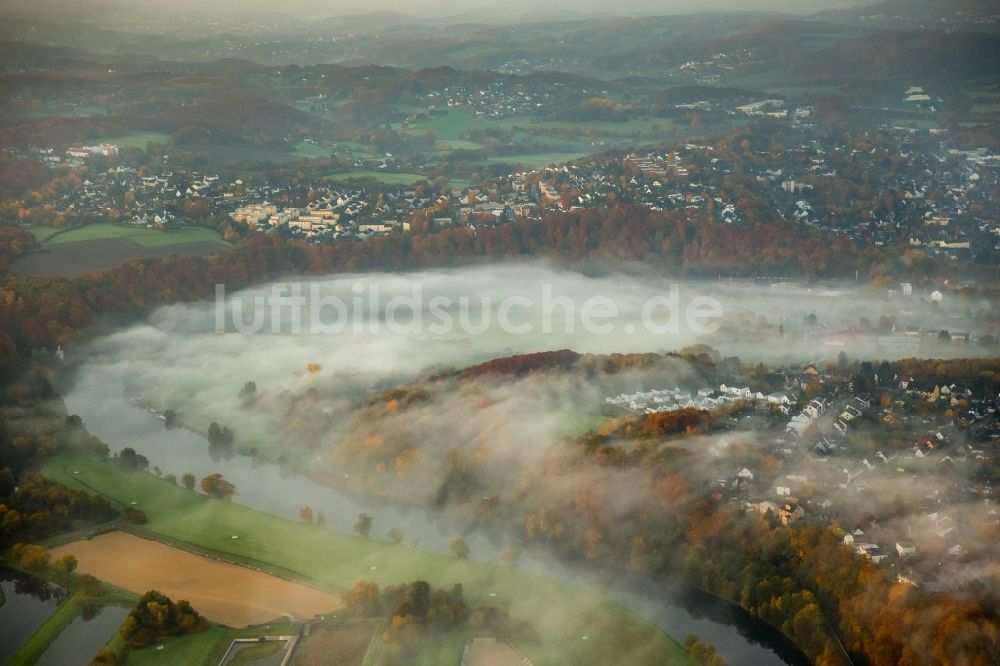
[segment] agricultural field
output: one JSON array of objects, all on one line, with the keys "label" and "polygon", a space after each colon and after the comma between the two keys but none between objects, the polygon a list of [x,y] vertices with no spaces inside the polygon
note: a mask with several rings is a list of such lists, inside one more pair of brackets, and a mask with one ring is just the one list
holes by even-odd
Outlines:
[{"label": "agricultural field", "polygon": [[795,97],[822,95],[838,95],[843,93],[842,86],[830,84],[802,83],[801,84],[785,85],[780,84],[776,85],[768,86],[764,92],[782,96]]},{"label": "agricultural field", "polygon": [[207,242],[216,242],[221,245],[227,245],[214,230],[202,227],[189,227],[178,230],[163,231],[124,224],[98,223],[69,230],[59,234],[47,241],[45,245],[53,245],[86,241],[119,238],[129,239],[145,247],[158,247],[188,243]]},{"label": "agricultural field", "polygon": [[322,624],[313,626],[309,634],[300,639],[289,666],[320,666],[330,663],[332,659],[336,664],[344,666],[362,666],[377,627],[379,622],[361,621],[332,624]]},{"label": "agricultural field", "polygon": [[295,154],[301,156],[308,158],[322,158],[329,157],[331,149],[316,144],[303,141],[296,144],[295,147]]},{"label": "agricultural field", "polygon": [[[625,653],[633,664],[688,663],[685,650],[657,628],[596,593],[514,569],[432,553],[413,547],[351,536],[261,513],[232,502],[212,499],[147,473],[127,470],[118,465],[81,453],[57,455],[44,466],[42,474],[73,487],[98,492],[121,504],[135,503],[149,517],[144,529],[158,538],[225,561],[251,566],[292,580],[313,581],[323,586],[347,587],[360,580],[370,580],[382,586],[420,579],[443,588],[462,582],[470,605],[495,604],[509,611],[513,617],[532,625],[540,636],[540,643],[516,646],[537,665],[574,663],[579,665],[616,663]],[[581,641],[581,635],[589,635],[589,641]]]},{"label": "agricultural field", "polygon": [[887,117],[888,122],[895,126],[904,127],[921,130],[928,130],[942,127],[942,120],[932,117],[920,117],[912,114],[898,113],[890,113]]},{"label": "agricultural field", "polygon": [[523,657],[505,641],[482,640],[475,640],[471,642],[468,654],[468,666],[519,666],[522,662]]},{"label": "agricultural field", "polygon": [[34,236],[37,241],[41,242],[61,231],[62,230],[56,227],[40,226],[33,226],[28,229]]},{"label": "agricultural field", "polygon": [[646,117],[639,117],[621,121],[546,121],[534,123],[522,123],[518,125],[539,128],[546,128],[573,131],[586,131],[588,135],[592,134],[610,137],[618,137],[627,136],[636,138],[654,133],[660,135],[664,133],[673,131],[677,128],[668,118]]},{"label": "agricultural field", "polygon": [[232,627],[260,624],[284,616],[307,619],[334,610],[342,604],[337,595],[246,568],[197,555],[168,545],[116,530],[87,540],[59,546],[51,551],[55,558],[69,552],[78,558],[80,573],[88,573],[103,581],[139,594],[154,588],[174,599],[186,599],[209,620]]},{"label": "agricultural field", "polygon": [[328,157],[331,152],[328,148],[303,141],[296,144],[289,150],[275,150],[242,144],[190,143],[175,145],[169,133],[134,131],[124,135],[110,137],[94,138],[92,142],[115,144],[119,146],[145,149],[150,142],[159,143],[169,148],[170,154],[175,157],[179,155],[194,154],[200,157],[204,167],[219,169],[244,166],[240,163],[255,163],[284,165],[307,159]]},{"label": "agricultural field", "polygon": [[327,149],[300,141],[292,150],[275,150],[248,145],[234,144],[205,144],[195,143],[171,147],[171,154],[176,157],[185,154],[192,154],[198,157],[204,167],[214,169],[224,169],[242,172],[264,170],[276,167],[288,166],[318,157],[326,157],[330,154]]},{"label": "agricultural field", "polygon": [[977,98],[977,102],[971,106],[970,111],[977,114],[989,114],[991,115],[1000,114],[1000,95],[989,97],[985,96]]},{"label": "agricultural field", "polygon": [[[373,179],[383,184],[408,186],[422,181],[431,182],[435,177],[423,174],[400,172],[368,171],[346,171],[327,174],[324,176],[332,181],[343,182],[352,180]],[[447,178],[447,184],[453,188],[461,188],[470,186],[470,182],[464,179],[456,178]]]},{"label": "agricultural field", "polygon": [[414,661],[413,666],[436,666],[440,664],[460,664],[464,648],[468,640],[473,637],[471,632],[453,631],[432,636],[424,642],[420,653]]},{"label": "agricultural field", "polygon": [[55,117],[86,118],[105,115],[107,111],[105,108],[93,105],[73,104],[66,104],[68,105],[52,106],[36,111],[30,111],[22,115],[30,117]]},{"label": "agricultural field", "polygon": [[483,148],[482,144],[477,143],[473,141],[460,139],[455,139],[453,140],[440,140],[435,142],[434,150],[441,152],[446,152],[460,150],[477,150]]},{"label": "agricultural field", "polygon": [[332,149],[342,153],[346,152],[353,156],[360,157],[373,157],[377,156],[377,150],[372,146],[366,144],[350,141],[337,141]]},{"label": "agricultural field", "polygon": [[639,117],[621,121],[569,121],[549,120],[532,116],[515,116],[495,121],[464,111],[451,110],[446,116],[435,117],[425,122],[410,125],[406,131],[419,135],[430,130],[438,141],[449,144],[452,150],[461,149],[474,149],[481,146],[477,143],[463,139],[463,133],[472,130],[507,129],[524,130],[527,136],[529,130],[542,130],[549,129],[567,132],[579,132],[581,141],[590,141],[601,138],[610,139],[617,137],[639,138],[645,135],[661,135],[665,132],[671,132],[677,128],[670,119],[654,117]]},{"label": "agricultural field", "polygon": [[536,169],[552,165],[557,165],[584,157],[586,153],[542,153],[538,154],[518,155],[488,158],[485,162],[492,163],[499,163],[515,165],[522,165],[529,168]]},{"label": "agricultural field", "polygon": [[358,171],[336,172],[325,175],[332,181],[345,181],[353,179],[373,179],[385,184],[406,185],[410,185],[422,181],[429,181],[434,178],[422,174],[399,172],[371,171]]},{"label": "agricultural field", "polygon": [[488,129],[493,126],[488,119],[465,111],[451,110],[445,115],[432,117],[425,122],[410,124],[407,131],[414,134],[422,134],[429,130],[434,133],[436,140],[450,143],[460,141],[463,133],[471,130]]},{"label": "agricultural field", "polygon": [[121,146],[127,146],[145,149],[148,143],[153,142],[168,145],[172,143],[171,135],[159,132],[133,131],[123,135],[94,139],[94,142],[113,144]]},{"label": "agricultural field", "polygon": [[20,257],[11,265],[12,270],[22,275],[72,277],[112,268],[134,259],[152,257],[164,257],[174,254],[181,256],[199,256],[226,251],[231,248],[214,230],[198,227],[190,227],[176,231],[162,231],[126,225],[102,223],[74,229],[53,235],[54,229],[42,228],[33,231],[37,237],[50,237],[42,245],[40,250]]},{"label": "agricultural field", "polygon": [[1000,102],[995,104],[979,104],[975,105],[971,108],[972,113],[994,115],[1000,115]]},{"label": "agricultural field", "polygon": [[606,150],[617,145],[630,144],[655,143],[680,134],[683,129],[667,118],[651,117],[639,117],[621,121],[567,121],[549,120],[532,116],[519,116],[493,120],[464,111],[452,110],[445,116],[435,117],[425,122],[410,125],[401,131],[419,135],[431,130],[436,138],[435,150],[441,153],[458,150],[476,150],[485,147],[469,138],[463,133],[473,130],[513,130],[510,140],[513,146],[524,143],[536,148],[550,146],[547,152],[485,158],[488,162],[518,164],[533,168],[559,163],[597,151]]}]

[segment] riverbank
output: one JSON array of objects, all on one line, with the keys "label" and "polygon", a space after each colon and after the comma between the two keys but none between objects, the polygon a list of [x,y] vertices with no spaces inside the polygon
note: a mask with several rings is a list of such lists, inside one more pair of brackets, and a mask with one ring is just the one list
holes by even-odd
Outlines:
[{"label": "riverbank", "polygon": [[[328,529],[348,533],[360,511],[374,516],[373,535],[385,535],[389,528],[402,528],[405,543],[445,555],[450,554],[449,542],[459,534],[470,545],[472,559],[500,567],[504,548],[520,549],[517,541],[508,541],[459,516],[452,521],[437,513],[362,494],[317,483],[314,479],[233,451],[232,457],[221,456],[202,436],[185,427],[167,428],[148,408],[136,408],[130,401],[132,395],[117,370],[91,369],[62,386],[66,409],[81,416],[90,433],[105,441],[114,453],[128,445],[149,459],[150,468],[159,468],[164,475],[192,473],[197,478],[220,471],[237,486],[237,502],[255,510],[298,523],[299,510],[306,505],[324,513]],[[599,597],[608,597],[678,641],[690,633],[714,645],[729,662],[777,665],[800,662],[785,656],[786,638],[760,631],[759,620],[744,613],[707,613],[703,604],[675,598],[668,584],[645,578],[636,588],[622,583],[628,576],[625,571],[611,567],[600,571],[591,566],[564,561],[553,553],[535,549],[520,554],[518,569],[588,590]],[[160,533],[154,537],[130,525],[130,531],[204,554],[209,553],[204,545],[193,546]],[[250,557],[244,564],[296,581],[296,574]],[[239,561],[232,553],[216,555],[224,560]]]},{"label": "riverbank", "polygon": [[645,664],[690,664],[685,649],[665,634],[621,606],[592,592],[513,569],[446,556],[405,545],[398,545],[336,533],[313,525],[293,522],[231,502],[212,499],[145,472],[139,472],[80,452],[57,455],[41,470],[44,475],[76,488],[93,489],[121,504],[144,510],[149,520],[142,530],[189,544],[192,548],[242,564],[263,562],[326,586],[345,588],[360,580],[371,580],[381,586],[420,579],[445,588],[461,582],[471,603],[496,604],[518,619],[533,626],[540,637],[539,644],[518,644],[518,648],[537,665],[574,663],[579,665],[616,663]]}]

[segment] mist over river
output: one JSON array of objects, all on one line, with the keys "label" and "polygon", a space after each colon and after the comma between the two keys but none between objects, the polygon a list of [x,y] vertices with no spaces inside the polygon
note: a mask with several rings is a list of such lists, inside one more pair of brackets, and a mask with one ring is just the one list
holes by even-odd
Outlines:
[{"label": "mist over river", "polygon": [[[448,554],[450,542],[459,532],[471,548],[470,558],[497,563],[504,543],[479,530],[449,524],[445,518],[430,510],[384,502],[363,501],[272,464],[238,454],[224,461],[213,459],[206,438],[185,428],[166,428],[158,416],[147,409],[132,405],[118,368],[94,362],[82,364],[71,386],[60,387],[68,413],[80,415],[90,433],[102,439],[114,454],[129,446],[149,459],[150,468],[157,467],[165,474],[181,475],[190,472],[199,478],[220,471],[239,489],[235,501],[255,509],[296,521],[300,507],[308,505],[325,513],[328,529],[349,533],[358,513],[365,512],[374,517],[375,533],[382,534],[393,525],[404,528],[407,541],[428,549]],[[651,582],[638,593],[636,585],[611,585],[608,596],[659,627],[679,642],[690,632],[715,645],[729,663],[778,664],[801,663],[802,657],[785,637],[730,604],[692,591],[672,591]],[[595,574],[567,567],[545,554],[525,551],[520,558],[519,567],[538,574],[596,588],[604,582]],[[648,596],[649,589],[660,589],[656,596]]]},{"label": "mist over river", "polygon": [[[215,302],[162,307],[143,322],[72,349],[73,384],[61,387],[68,408],[116,452],[132,446],[165,475],[223,473],[238,489],[237,503],[296,521],[303,506],[325,513],[327,528],[347,533],[360,512],[372,514],[376,536],[400,526],[408,543],[447,554],[453,537],[463,536],[475,559],[497,562],[506,540],[446,513],[353,492],[349,473],[308,446],[310,436],[337,440],[361,407],[387,389],[444,368],[456,368],[515,353],[568,349],[583,353],[658,352],[706,342],[722,354],[779,363],[833,360],[841,350],[854,357],[891,356],[883,347],[894,334],[879,335],[857,327],[891,318],[895,329],[918,315],[931,325],[957,327],[975,303],[934,305],[919,299],[897,300],[844,285],[760,285],[752,283],[675,283],[663,278],[616,275],[597,278],[534,263],[404,274],[349,275],[264,285]],[[790,663],[802,658],[783,637],[731,606],[705,595],[667,591],[649,581],[614,585],[609,594],[680,641],[690,632],[715,645],[731,663]],[[494,439],[520,441],[520,451],[529,452],[580,432],[580,399],[592,406],[604,402],[596,387],[538,386],[539,396],[492,396],[510,404],[498,413]],[[546,553],[525,552],[519,566],[540,574],[598,588],[607,583],[596,572],[566,567]],[[444,403],[429,405],[430,418],[478,433],[481,423]],[[231,450],[213,449],[202,435],[212,421],[233,429],[235,441]],[[289,470],[323,471],[323,479],[343,479],[336,489]],[[165,428],[158,413],[174,410],[185,427]],[[900,356],[927,344],[918,337],[899,347]],[[317,326],[307,320],[319,311],[328,317]],[[956,345],[950,352],[969,354],[969,347]],[[310,422],[318,411],[326,420]],[[286,460],[279,467],[264,460]],[[255,384],[249,399],[246,384]]]}]

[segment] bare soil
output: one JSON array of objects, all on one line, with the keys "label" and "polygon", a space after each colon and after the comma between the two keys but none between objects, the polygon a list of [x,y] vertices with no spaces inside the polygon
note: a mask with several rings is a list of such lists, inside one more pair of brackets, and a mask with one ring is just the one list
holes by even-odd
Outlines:
[{"label": "bare soil", "polygon": [[114,531],[86,540],[74,542],[52,550],[53,560],[65,553],[72,553],[79,561],[77,572],[91,574],[100,580],[140,594],[154,588],[175,601],[182,599],[189,601],[196,610],[210,620],[233,628],[260,624],[288,615],[303,620],[335,610],[343,605],[336,595],[237,565],[221,562],[123,532]]},{"label": "bare soil", "polygon": [[373,635],[377,623],[369,622],[359,622],[334,625],[323,625],[313,626],[309,635],[301,638],[296,647],[290,666],[324,666],[330,664],[341,666],[361,666]]},{"label": "bare soil", "polygon": [[507,643],[503,641],[483,640],[473,640],[468,656],[468,666],[519,666],[523,664],[524,657]]}]

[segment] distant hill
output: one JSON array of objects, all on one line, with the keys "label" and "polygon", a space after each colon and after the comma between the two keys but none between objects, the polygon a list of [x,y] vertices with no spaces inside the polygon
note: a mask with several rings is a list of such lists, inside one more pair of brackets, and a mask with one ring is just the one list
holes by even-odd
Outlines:
[{"label": "distant hill", "polygon": [[48,63],[70,61],[74,60],[81,61],[96,62],[106,60],[108,56],[101,55],[74,48],[43,44],[9,41],[0,41],[0,63],[9,68],[33,67]]},{"label": "distant hill", "polygon": [[920,32],[886,32],[859,39],[846,40],[827,48],[803,55],[791,63],[788,68],[798,80],[840,78],[885,79],[918,76],[922,78],[949,76],[968,77],[996,71],[1000,68],[1000,41],[995,36],[974,32]]},{"label": "distant hill", "polygon": [[813,19],[835,22],[861,24],[873,27],[894,28],[927,28],[958,27],[996,32],[1000,30],[1000,11],[995,0],[884,0],[876,3],[854,8],[822,11],[813,15]]},{"label": "distant hill", "polygon": [[369,13],[334,16],[321,22],[339,31],[346,31],[360,33],[370,33],[379,32],[399,26],[411,26],[425,24],[427,20],[415,16],[393,11],[382,11]]},{"label": "distant hill", "polygon": [[249,97],[211,97],[198,100],[191,104],[177,106],[156,115],[154,126],[166,131],[173,131],[187,127],[201,127],[225,134],[227,139],[246,135],[267,138],[282,138],[301,129],[323,129],[327,124],[324,120],[291,107],[287,105]]}]

